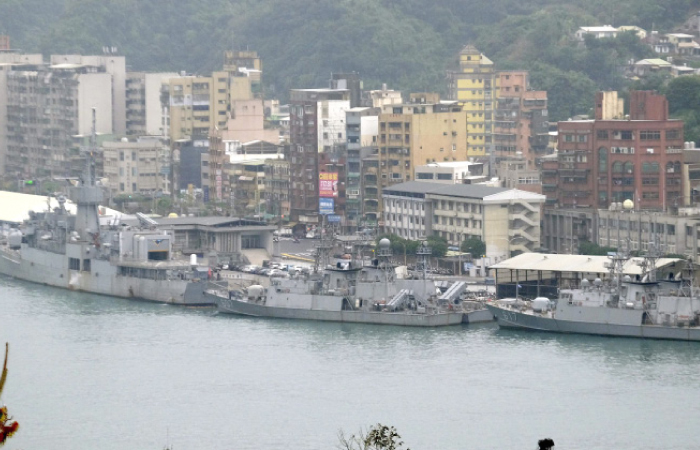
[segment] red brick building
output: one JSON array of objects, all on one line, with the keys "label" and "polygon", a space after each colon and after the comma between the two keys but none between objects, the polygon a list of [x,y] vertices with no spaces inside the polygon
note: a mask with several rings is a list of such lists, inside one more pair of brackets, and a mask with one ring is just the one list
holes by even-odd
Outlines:
[{"label": "red brick building", "polygon": [[600,92],[596,97],[596,118],[592,120],[558,122],[558,159],[543,162],[543,192],[548,198],[547,205],[551,207],[568,208],[608,208],[611,202],[621,202],[627,199],[633,200],[637,209],[663,209],[668,205],[681,203],[683,189],[681,171],[683,164],[683,121],[668,119],[668,104],[665,97],[650,91],[632,91],[630,95],[630,114],[623,119],[603,119],[603,96]]}]

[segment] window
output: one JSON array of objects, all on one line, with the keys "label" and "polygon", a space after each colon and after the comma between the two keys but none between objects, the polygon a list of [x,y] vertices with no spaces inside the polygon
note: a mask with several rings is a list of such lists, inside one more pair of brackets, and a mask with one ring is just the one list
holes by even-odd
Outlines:
[{"label": "window", "polygon": [[674,139],[680,139],[680,130],[667,130],[666,133],[666,138],[667,140]]},{"label": "window", "polygon": [[588,136],[586,135],[578,135],[577,137],[577,141],[580,142],[587,142],[588,138]]},{"label": "window", "polygon": [[622,163],[618,161],[612,164],[612,172],[615,173],[622,173],[623,171],[623,163]]},{"label": "window", "polygon": [[617,131],[615,134],[617,139],[624,140],[632,140],[634,139],[633,132],[628,130],[623,130],[621,131]]},{"label": "window", "polygon": [[120,161],[124,161],[124,152],[122,151],[119,152],[119,157]]},{"label": "window", "polygon": [[570,134],[568,134],[564,136],[564,141],[567,142],[573,142],[574,140],[574,136]]},{"label": "window", "polygon": [[660,140],[661,136],[661,135],[660,131],[656,131],[644,130],[640,132],[640,139],[643,140]]},{"label": "window", "polygon": [[606,130],[598,130],[596,133],[597,138],[600,139],[608,139],[608,131]]},{"label": "window", "polygon": [[659,169],[659,164],[654,162],[654,163],[645,162],[642,166],[642,172],[645,173],[658,173]]},{"label": "window", "polygon": [[599,155],[599,172],[602,173],[607,172],[608,169],[607,150],[604,146],[598,149]]}]

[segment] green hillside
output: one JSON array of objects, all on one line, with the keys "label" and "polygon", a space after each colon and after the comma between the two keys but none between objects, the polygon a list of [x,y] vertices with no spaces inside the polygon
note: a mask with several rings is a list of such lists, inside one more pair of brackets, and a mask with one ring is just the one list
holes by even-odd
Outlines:
[{"label": "green hillside", "polygon": [[603,24],[638,25],[646,29],[670,30],[700,7],[699,0],[497,0],[185,0],[1,0],[0,5],[0,33],[10,34],[14,47],[29,52],[59,53],[66,52],[99,53],[104,45],[117,46],[133,70],[181,70],[203,74],[220,67],[225,49],[256,49],[263,58],[267,94],[285,98],[289,89],[326,86],[331,72],[352,71],[360,72],[367,88],[378,88],[384,81],[397,90],[445,90],[445,71],[465,43],[473,43],[504,69],[526,68],[532,71],[532,86],[550,91],[552,117],[559,120],[588,110],[595,89],[618,89],[625,85],[617,67],[628,59],[649,56],[648,49],[627,36],[582,49],[568,39],[578,26]]}]

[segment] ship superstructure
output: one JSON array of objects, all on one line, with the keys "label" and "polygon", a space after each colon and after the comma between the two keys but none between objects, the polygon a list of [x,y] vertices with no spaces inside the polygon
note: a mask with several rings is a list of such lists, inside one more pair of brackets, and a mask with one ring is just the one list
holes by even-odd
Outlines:
[{"label": "ship superstructure", "polygon": [[177,304],[198,305],[207,303],[203,294],[207,274],[187,262],[173,259],[172,236],[155,228],[153,222],[144,215],[139,215],[140,227],[124,226],[117,217],[105,226],[100,226],[98,207],[103,198],[101,188],[96,181],[93,153],[95,149],[94,112],[92,146],[85,151],[85,166],[81,176],[69,187],[70,197],[77,204],[76,214],[70,214],[66,208],[66,197],[61,194],[57,195],[58,206],[45,212],[29,212],[29,219],[17,229],[11,230],[0,244],[0,273],[20,279],[63,288],[114,296]]}]

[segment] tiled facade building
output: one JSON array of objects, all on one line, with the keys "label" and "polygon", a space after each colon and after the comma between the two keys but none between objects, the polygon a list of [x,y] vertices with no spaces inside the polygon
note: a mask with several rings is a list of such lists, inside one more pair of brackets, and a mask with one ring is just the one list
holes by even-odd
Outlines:
[{"label": "tiled facade building", "polygon": [[630,113],[627,119],[608,119],[603,115],[604,95],[600,92],[596,98],[596,118],[591,120],[559,122],[558,157],[543,163],[542,182],[548,205],[563,208],[608,208],[611,203],[619,203],[627,199],[634,200],[637,209],[663,208],[683,196],[682,173],[683,159],[683,121],[668,119],[668,105],[665,97],[649,91],[632,91],[630,99]]}]

